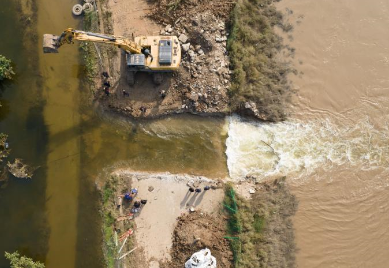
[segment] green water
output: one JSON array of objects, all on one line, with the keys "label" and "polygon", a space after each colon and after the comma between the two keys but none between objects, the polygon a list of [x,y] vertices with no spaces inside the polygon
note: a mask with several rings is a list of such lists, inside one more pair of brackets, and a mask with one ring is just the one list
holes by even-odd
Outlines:
[{"label": "green water", "polygon": [[8,134],[12,151],[9,160],[19,157],[34,166],[40,166],[32,180],[17,179],[10,176],[10,184],[0,191],[0,267],[9,267],[2,255],[4,251],[18,250],[22,253],[45,262],[46,267],[104,267],[102,257],[100,223],[98,208],[99,195],[96,189],[97,177],[119,167],[126,167],[138,170],[199,174],[214,177],[224,177],[227,173],[224,154],[225,120],[185,116],[178,116],[157,120],[146,120],[134,121],[91,108],[88,104],[88,90],[81,82],[83,66],[79,62],[79,52],[76,45],[61,48],[60,54],[44,55],[41,50],[41,37],[43,33],[59,34],[66,27],[77,27],[81,22],[72,16],[70,10],[75,1],[70,0],[62,1],[38,0],[32,3],[36,13],[26,20],[17,1],[1,0],[0,23],[7,26],[1,28],[0,53],[11,59],[15,64],[17,76],[14,82],[3,84],[1,101],[3,105],[0,111],[0,131]]}]

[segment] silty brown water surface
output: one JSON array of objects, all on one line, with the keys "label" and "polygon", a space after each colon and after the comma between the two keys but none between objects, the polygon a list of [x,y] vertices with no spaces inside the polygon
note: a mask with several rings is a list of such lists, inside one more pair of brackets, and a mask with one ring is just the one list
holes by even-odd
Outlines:
[{"label": "silty brown water surface", "polygon": [[[333,137],[326,146],[333,149],[333,155],[344,155],[344,162],[336,162],[329,159],[313,172],[292,182],[293,190],[300,201],[299,209],[294,220],[298,248],[297,261],[298,267],[387,267],[389,260],[389,251],[387,247],[389,240],[389,153],[389,76],[389,1],[365,1],[361,0],[347,1],[325,1],[292,0],[279,2],[279,9],[285,11],[286,7],[294,12],[288,17],[295,26],[291,46],[296,48],[295,65],[301,74],[292,78],[294,85],[298,91],[292,119],[316,126],[318,140],[324,128],[334,130],[325,132]],[[337,142],[340,146],[334,147]]]}]

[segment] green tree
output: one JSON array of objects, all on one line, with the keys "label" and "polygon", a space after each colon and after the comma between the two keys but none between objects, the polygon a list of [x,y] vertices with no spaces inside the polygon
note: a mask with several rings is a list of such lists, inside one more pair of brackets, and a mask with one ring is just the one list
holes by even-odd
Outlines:
[{"label": "green tree", "polygon": [[11,61],[5,57],[1,55],[0,56],[0,81],[6,79],[12,79],[12,75],[14,75],[15,74],[11,65]]},{"label": "green tree", "polygon": [[5,257],[10,261],[11,267],[12,268],[45,268],[45,266],[44,264],[39,262],[35,262],[30,258],[24,256],[20,256],[20,255],[17,251],[13,253],[11,253],[5,252]]}]

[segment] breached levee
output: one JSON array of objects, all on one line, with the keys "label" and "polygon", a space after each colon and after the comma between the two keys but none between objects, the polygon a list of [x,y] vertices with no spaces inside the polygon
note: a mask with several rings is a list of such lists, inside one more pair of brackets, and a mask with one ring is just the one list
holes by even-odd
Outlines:
[{"label": "breached levee", "polygon": [[254,176],[258,178],[273,176],[281,176],[293,174],[297,177],[312,174],[318,167],[326,169],[334,165],[342,165],[359,166],[363,169],[372,169],[387,166],[389,159],[389,133],[388,129],[378,130],[366,120],[350,127],[340,127],[329,119],[325,121],[313,121],[305,123],[297,120],[275,123],[267,123],[244,121],[236,116],[231,116],[229,122],[228,137],[226,143],[227,163],[230,177],[235,180],[241,179],[247,176]]}]

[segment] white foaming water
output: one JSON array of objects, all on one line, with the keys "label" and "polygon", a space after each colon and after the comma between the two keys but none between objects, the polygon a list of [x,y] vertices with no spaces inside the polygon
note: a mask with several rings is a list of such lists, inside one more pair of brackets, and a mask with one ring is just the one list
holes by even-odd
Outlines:
[{"label": "white foaming water", "polygon": [[303,123],[298,120],[279,123],[244,122],[237,115],[229,118],[229,127],[226,145],[227,162],[230,178],[237,180],[241,179],[248,175],[253,175],[260,178],[271,176],[287,175],[298,172],[298,176],[310,174],[320,167],[325,169],[334,165],[340,165],[347,164],[365,169],[371,169],[388,166],[389,156],[389,132],[387,127],[380,131],[376,129],[366,120],[351,127],[340,127],[329,120]]}]

